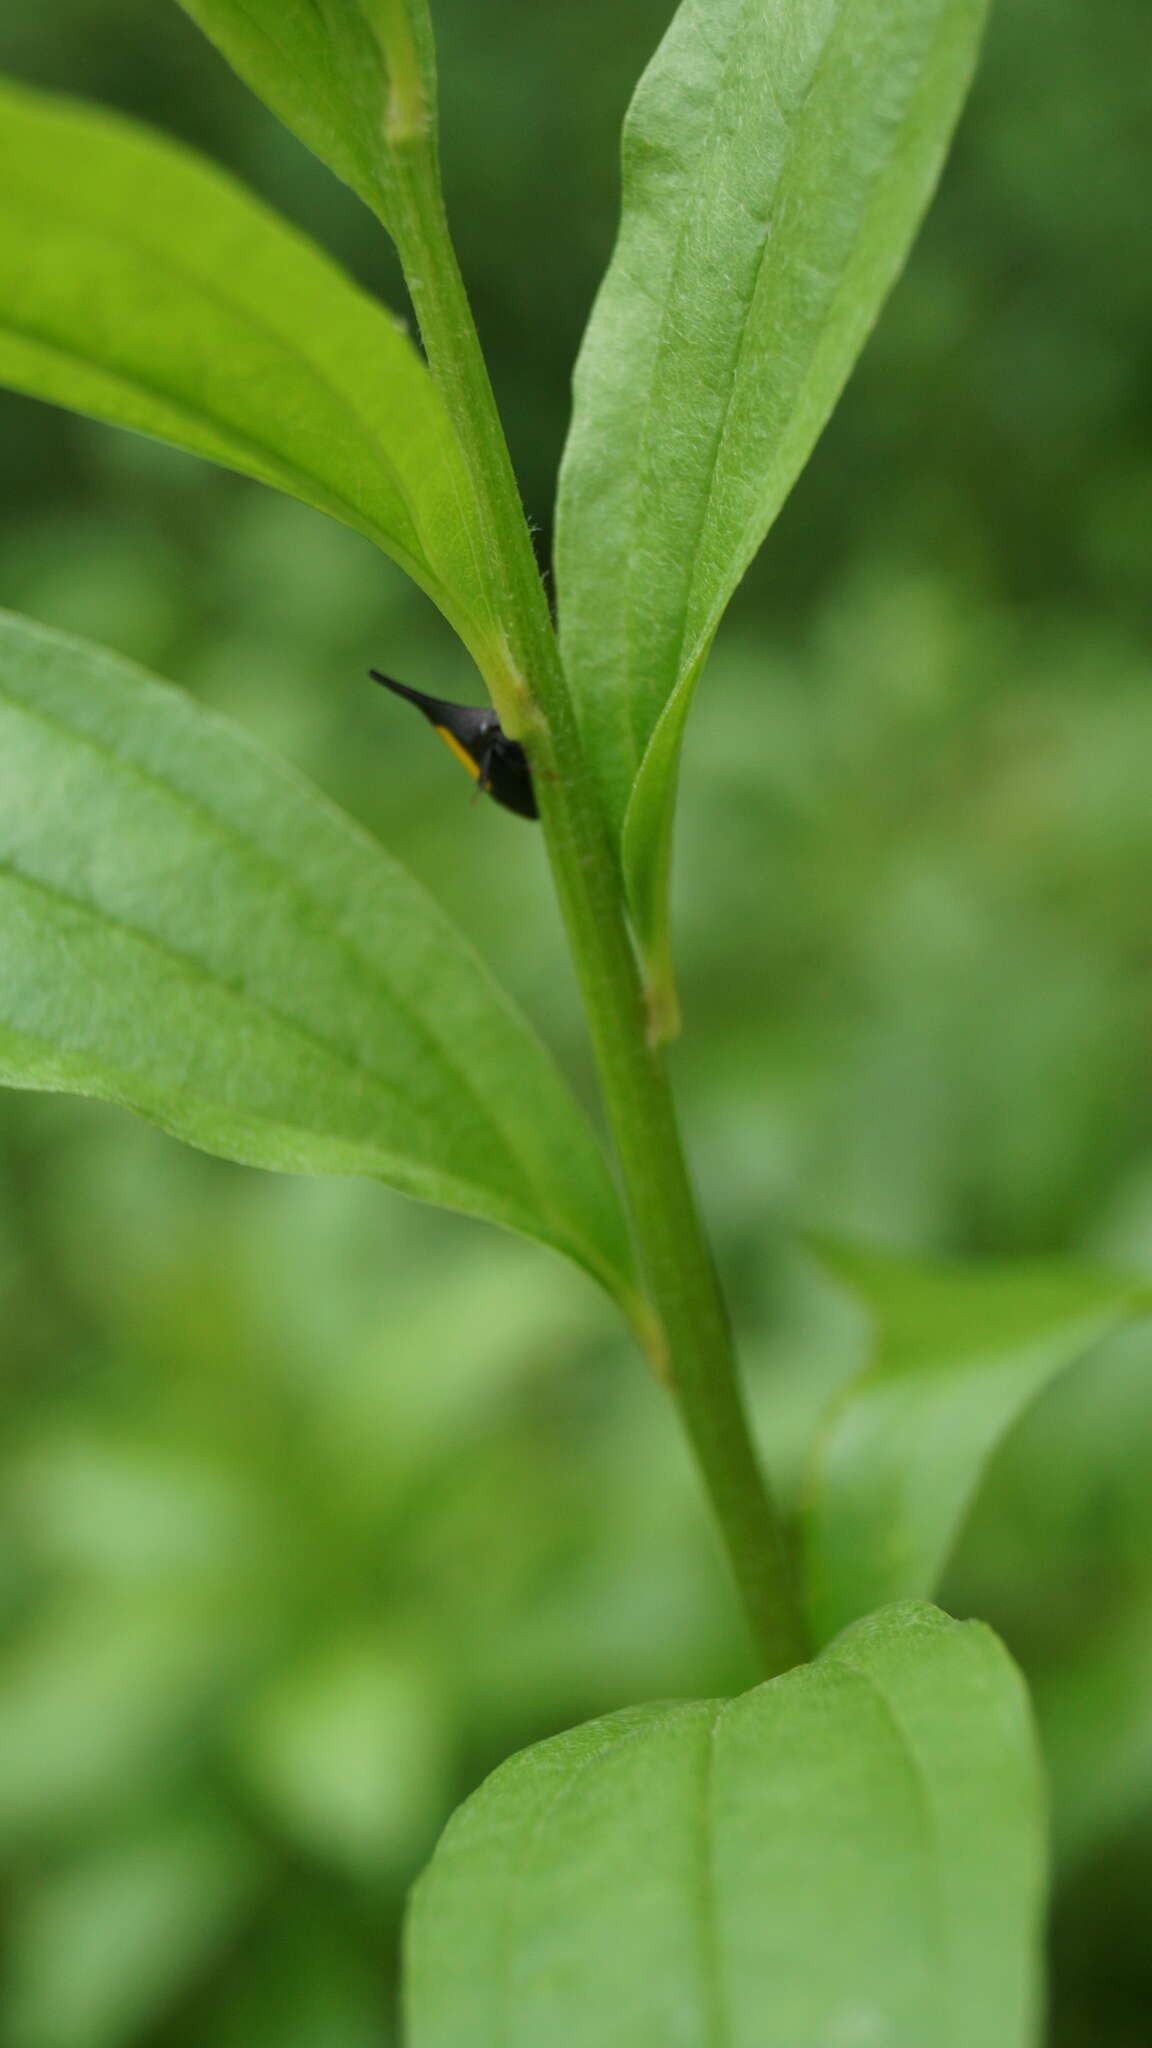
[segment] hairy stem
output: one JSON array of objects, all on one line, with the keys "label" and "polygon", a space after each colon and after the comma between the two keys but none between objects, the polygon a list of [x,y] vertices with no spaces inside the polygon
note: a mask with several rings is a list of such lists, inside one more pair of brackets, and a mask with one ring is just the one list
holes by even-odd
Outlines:
[{"label": "hairy stem", "polygon": [[645,999],[627,921],[618,865],[585,764],[552,624],[501,425],[444,213],[432,121],[419,130],[390,134],[391,230],[396,238],[429,362],[449,409],[469,466],[481,543],[507,651],[486,677],[506,730],[521,737],[529,754],[554,878],[585,1001],[606,1110],[617,1152],[648,1306],[647,1349],[673,1392],[705,1482],[756,1643],[769,1674],[789,1668],[806,1654],[778,1519],[752,1443],[725,1308],[684,1160],[662,1050],[649,1044]]}]

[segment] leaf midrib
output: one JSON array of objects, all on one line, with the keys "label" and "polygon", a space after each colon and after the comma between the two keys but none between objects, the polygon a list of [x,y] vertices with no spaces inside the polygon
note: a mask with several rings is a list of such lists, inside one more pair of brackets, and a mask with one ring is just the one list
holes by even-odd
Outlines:
[{"label": "leaf midrib", "polygon": [[[732,368],[718,422],[711,436],[711,457],[700,512],[695,524],[691,561],[697,562],[715,491],[717,461],[731,415],[737,377],[746,349],[748,329],[773,240],[766,231],[730,354]],[[837,0],[836,10],[791,123],[785,122],[785,144],[772,190],[771,212],[778,213],[781,191],[797,154],[798,140],[833,45],[854,0]],[[640,481],[650,434],[658,367],[665,352],[672,289],[666,294],[653,356],[638,446],[641,451],[634,514],[642,507]],[[721,108],[733,67],[743,52],[741,29],[759,0],[746,0],[723,69],[723,77],[705,147],[697,161],[713,155]],[[634,671],[636,638],[640,624],[633,601],[638,554],[634,531],[626,582],[625,629],[625,677],[630,681]],[[695,585],[694,575],[684,579],[678,617],[675,664],[665,702],[684,672],[683,654]],[[639,741],[637,773],[653,731],[649,706],[639,707],[636,690],[628,689],[627,700],[633,711],[633,740]],[[686,210],[670,268],[670,286],[679,275],[686,243],[697,219],[695,202]],[[647,732],[637,735],[634,714],[643,707]],[[703,178],[690,180],[693,203]]]},{"label": "leaf midrib", "polygon": [[[942,1983],[948,1987],[947,2029],[949,2041],[954,2041],[955,2007],[952,1994],[955,1982],[954,1956],[943,1876],[943,1859],[939,1820],[928,1774],[912,1739],[885,1690],[872,1673],[857,1664],[833,1657],[828,1660],[828,1665],[861,1684],[879,1706],[905,1762],[907,1774],[922,1821],[926,1845],[926,1882],[931,1894],[931,1930]],[[975,2048],[975,2044],[960,2043],[957,2048]],[[935,2048],[947,2048],[947,2042],[939,2042]]]},{"label": "leaf midrib", "polygon": [[[593,1766],[682,1717],[685,1711],[683,1704],[675,1704],[663,1712],[657,1711],[651,1717],[591,1749],[557,1786],[536,1815],[511,1862],[505,1882],[495,1974],[501,1990],[496,2013],[501,2038],[494,2048],[517,2048],[513,2035],[512,1963],[519,1887],[546,1826]],[[718,1718],[727,1703],[718,1703]]]}]

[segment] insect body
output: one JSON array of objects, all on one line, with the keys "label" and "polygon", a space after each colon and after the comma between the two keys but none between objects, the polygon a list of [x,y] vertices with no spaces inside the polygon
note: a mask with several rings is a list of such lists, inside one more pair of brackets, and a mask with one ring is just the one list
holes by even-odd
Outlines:
[{"label": "insect body", "polygon": [[491,795],[496,802],[523,817],[535,819],[538,815],[530,768],[521,744],[505,735],[496,712],[490,707],[459,705],[424,694],[376,671],[369,671],[374,680],[415,705],[429,721],[450,750],[476,781],[479,789]]}]

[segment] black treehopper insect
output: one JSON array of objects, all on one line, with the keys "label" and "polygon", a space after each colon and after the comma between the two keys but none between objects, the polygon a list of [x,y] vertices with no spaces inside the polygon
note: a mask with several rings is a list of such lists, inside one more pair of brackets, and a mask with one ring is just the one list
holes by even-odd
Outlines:
[{"label": "black treehopper insect", "polygon": [[446,745],[476,781],[479,789],[516,814],[533,820],[538,814],[529,766],[521,744],[505,735],[496,712],[490,707],[460,705],[425,694],[376,671],[369,672],[373,679],[416,706],[430,722]]}]

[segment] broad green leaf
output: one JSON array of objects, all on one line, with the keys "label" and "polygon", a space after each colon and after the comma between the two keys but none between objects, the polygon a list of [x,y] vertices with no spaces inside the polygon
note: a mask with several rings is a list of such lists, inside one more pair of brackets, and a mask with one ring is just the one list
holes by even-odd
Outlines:
[{"label": "broad green leaf", "polygon": [[393,211],[392,161],[384,145],[387,132],[427,126],[435,103],[435,59],[425,9],[406,0],[178,0],[180,4],[252,88],[300,139],[387,222]]},{"label": "broad green leaf", "polygon": [[595,1138],[539,1043],[446,917],[400,867],[322,798],[233,729],[109,654],[0,613],[0,1080],[23,1087],[70,1090],[121,1102],[202,1148],[270,1169],[374,1175],[417,1197],[484,1217],[556,1246],[625,1300],[630,1266],[620,1210]]},{"label": "broad green leaf", "polygon": [[936,1609],[910,1604],[889,1609],[852,1629],[818,1659],[733,1701],[635,1707],[541,1744],[506,1763],[453,1819],[412,1900],[408,1950],[409,2048],[728,2048],[820,2048],[864,2042],[880,2048],[1026,2048],[1035,2038],[1043,1853],[1042,1802],[1030,1715],[1022,1682],[999,1641],[981,1624],[953,1622]]},{"label": "broad green leaf", "polygon": [[452,430],[425,366],[398,323],[314,247],[221,172],[184,149],[117,117],[3,84],[0,95],[0,383],[158,438],[278,487],[366,534],[431,594],[479,661],[498,641],[471,536],[468,487]]},{"label": "broad green leaf", "polygon": [[875,1321],[875,1353],[869,1365],[838,1394],[817,1439],[805,1517],[805,1572],[810,1620],[818,1642],[885,1601],[934,1593],[991,1455],[1015,1421],[1050,1382],[1123,1321],[1150,1308],[1148,1289],[1121,1278],[1054,1264],[973,1268],[921,1265],[879,1253],[824,1247],[831,1267],[865,1303]]},{"label": "broad green leaf", "polygon": [[693,687],[727,602],[809,455],[902,262],[931,193],[973,66],[987,0],[684,0],[639,87],[625,126],[622,227],[577,366],[573,424],[563,466],[558,509],[557,575],[563,650],[595,772],[623,849],[634,913],[650,958],[664,947],[671,812],[682,728]]}]

